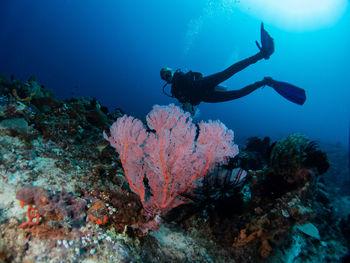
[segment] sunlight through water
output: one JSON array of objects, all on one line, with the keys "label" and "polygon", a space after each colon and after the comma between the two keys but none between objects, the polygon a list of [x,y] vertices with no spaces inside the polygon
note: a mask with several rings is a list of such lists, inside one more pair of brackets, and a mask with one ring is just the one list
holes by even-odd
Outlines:
[{"label": "sunlight through water", "polygon": [[235,0],[222,0],[225,2],[230,2],[242,11],[258,18],[267,23],[275,25],[275,26],[286,30],[295,31],[310,31],[333,25],[339,20],[346,10],[348,4],[348,0],[243,0],[239,1]]}]

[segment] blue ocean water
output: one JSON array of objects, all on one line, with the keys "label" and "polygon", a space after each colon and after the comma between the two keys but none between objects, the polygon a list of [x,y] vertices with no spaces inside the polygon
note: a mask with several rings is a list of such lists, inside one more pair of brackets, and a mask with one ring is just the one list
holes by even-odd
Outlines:
[{"label": "blue ocean water", "polygon": [[289,30],[246,12],[240,6],[240,1],[215,0],[197,1],[180,0],[172,1],[125,1],[59,0],[44,1],[2,0],[0,4],[0,73],[25,80],[34,74],[40,83],[53,90],[58,98],[69,98],[73,96],[90,96],[96,98],[111,110],[120,106],[127,114],[141,117],[150,111],[154,104],[167,104],[177,102],[163,94],[161,88],[164,83],[159,76],[160,67],[167,66],[177,69],[198,71],[206,75],[220,71],[241,59],[255,54],[258,50],[254,42],[260,38],[260,23],[265,21],[265,28],[275,40],[275,52],[269,60],[260,61],[234,76],[224,83],[230,89],[237,89],[268,76],[278,80],[290,82],[306,90],[307,100],[303,106],[295,105],[283,98],[270,88],[260,89],[245,97],[234,101],[214,104],[200,103],[200,119],[219,119],[235,132],[237,138],[246,138],[250,136],[269,136],[277,138],[296,132],[304,133],[312,139],[348,145],[350,109],[349,104],[350,93],[349,84],[350,78],[348,69],[350,38],[350,15],[349,8],[344,12],[337,22],[314,30]]}]

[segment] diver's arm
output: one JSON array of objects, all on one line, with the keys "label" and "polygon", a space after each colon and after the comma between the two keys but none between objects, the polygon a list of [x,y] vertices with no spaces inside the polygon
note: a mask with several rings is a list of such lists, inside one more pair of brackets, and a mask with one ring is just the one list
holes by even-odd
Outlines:
[{"label": "diver's arm", "polygon": [[187,102],[182,104],[182,109],[185,111],[190,113],[192,117],[193,115],[194,117],[195,111],[194,105],[190,104],[192,103]]},{"label": "diver's arm", "polygon": [[195,80],[199,79],[203,77],[203,74],[199,72],[193,72],[195,79]]}]

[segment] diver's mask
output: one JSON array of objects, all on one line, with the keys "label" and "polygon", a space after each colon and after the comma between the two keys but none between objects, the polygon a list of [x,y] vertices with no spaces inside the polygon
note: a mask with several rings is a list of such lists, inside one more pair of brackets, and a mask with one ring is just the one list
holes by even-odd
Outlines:
[{"label": "diver's mask", "polygon": [[167,67],[163,67],[160,72],[160,74],[161,78],[167,82],[167,83],[171,83],[173,76],[173,70],[171,68]]}]

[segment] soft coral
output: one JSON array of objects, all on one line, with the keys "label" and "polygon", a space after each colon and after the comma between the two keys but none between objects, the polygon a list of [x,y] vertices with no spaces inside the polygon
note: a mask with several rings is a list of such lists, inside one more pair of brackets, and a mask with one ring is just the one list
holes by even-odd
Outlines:
[{"label": "soft coral", "polygon": [[196,180],[205,176],[216,164],[225,162],[228,157],[234,157],[238,152],[238,147],[233,142],[233,132],[227,129],[225,125],[218,121],[203,122],[199,123],[199,135],[196,141],[196,127],[192,122],[191,116],[172,104],[168,106],[154,106],[152,111],[147,116],[147,124],[152,132],[147,132],[140,121],[125,115],[117,120],[110,128],[111,136],[109,137],[104,133],[105,139],[109,141],[119,154],[125,173],[126,178],[130,185],[131,190],[140,196],[143,206],[151,215],[167,213],[170,209],[189,201],[181,195],[187,193],[194,188]]}]

